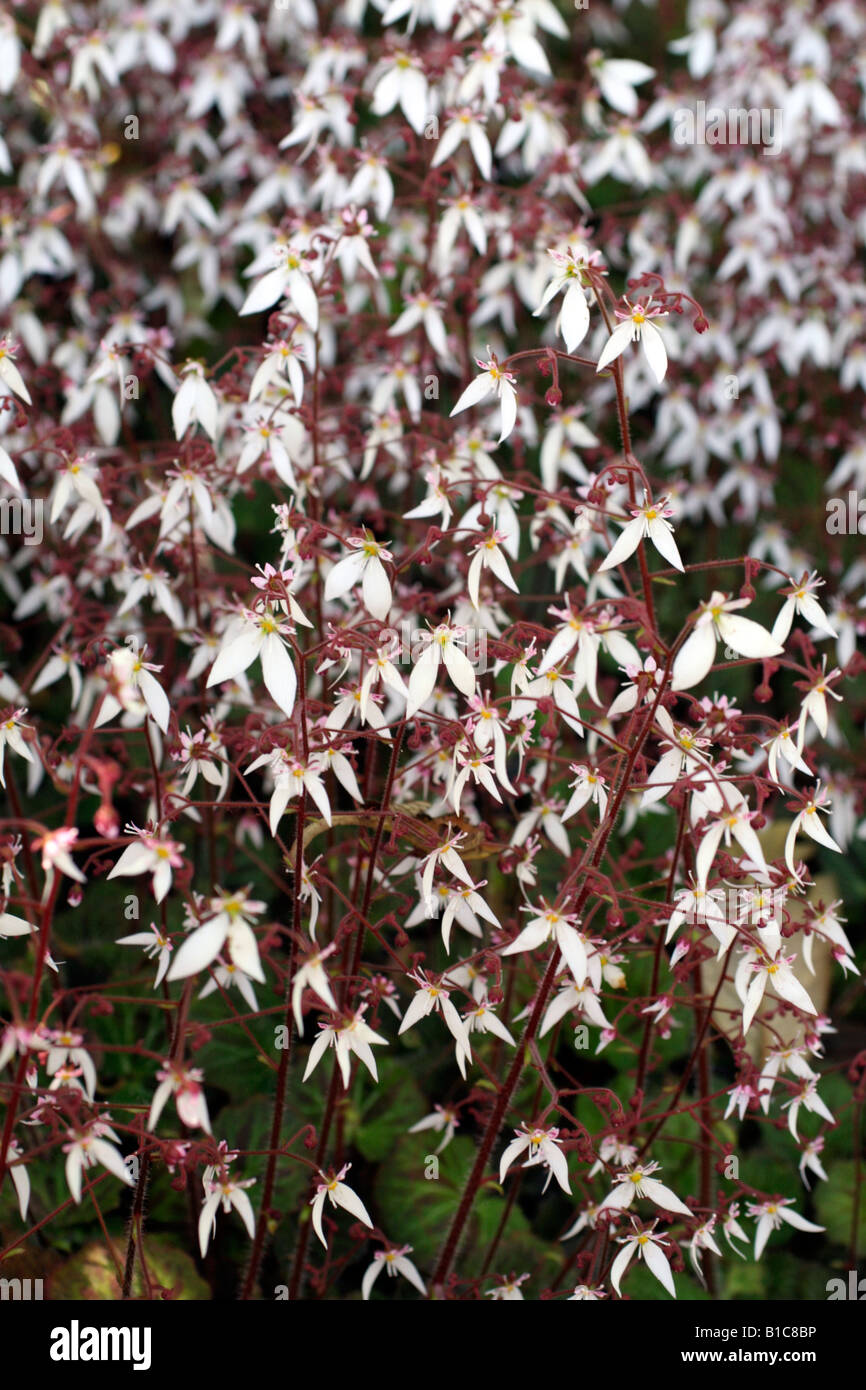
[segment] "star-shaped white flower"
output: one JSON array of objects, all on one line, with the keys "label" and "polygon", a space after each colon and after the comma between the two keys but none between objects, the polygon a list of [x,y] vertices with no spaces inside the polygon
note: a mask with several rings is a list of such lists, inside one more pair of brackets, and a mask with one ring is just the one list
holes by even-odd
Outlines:
[{"label": "star-shaped white flower", "polygon": [[501,432],[497,443],[501,443],[512,433],[517,417],[517,395],[514,385],[515,377],[500,367],[497,358],[488,345],[489,360],[477,358],[477,363],[483,373],[474,379],[465,389],[450,413],[451,417],[482,402],[492,393],[499,399],[501,409]]},{"label": "star-shaped white flower", "polygon": [[656,549],[667,562],[683,573],[684,567],[674,537],[673,527],[667,519],[674,514],[665,496],[657,503],[650,503],[645,492],[644,506],[631,509],[633,520],[626,523],[610,552],[599,567],[599,573],[621,564],[637,550],[639,544],[646,539],[651,540]]},{"label": "star-shaped white flower", "polygon": [[694,1214],[670,1189],[652,1176],[661,1166],[656,1162],[652,1162],[635,1166],[629,1170],[617,1174],[617,1183],[602,1203],[602,1209],[627,1209],[636,1197],[648,1198],[663,1210],[690,1217]]},{"label": "star-shaped white flower", "polygon": [[321,1183],[317,1185],[316,1196],[311,1200],[312,1212],[312,1223],[316,1234],[326,1249],[328,1243],[325,1237],[322,1224],[323,1212],[326,1200],[335,1208],[342,1208],[373,1230],[373,1223],[362,1201],[354,1191],[342,1181],[352,1164],[345,1164],[336,1175],[328,1176],[320,1170]]},{"label": "star-shaped white flower", "polygon": [[631,306],[626,299],[627,311],[615,310],[617,317],[623,321],[613,330],[603,349],[596,368],[597,373],[602,371],[621,355],[631,343],[640,342],[651,371],[660,384],[667,371],[667,354],[662,335],[651,320],[668,314],[650,300],[644,305]]},{"label": "star-shaped white flower", "polygon": [[516,1137],[506,1148],[500,1160],[499,1179],[502,1184],[509,1168],[521,1154],[528,1152],[528,1157],[523,1164],[524,1168],[541,1165],[549,1169],[543,1191],[547,1190],[551,1177],[555,1177],[561,1189],[570,1195],[570,1190],[566,1157],[559,1145],[557,1127],[547,1130],[537,1127],[528,1127],[524,1124],[521,1129],[515,1131]]},{"label": "star-shaped white flower", "polygon": [[691,633],[679,651],[673,665],[671,687],[675,691],[689,689],[698,684],[707,675],[715,660],[717,643],[721,641],[741,656],[754,659],[764,659],[781,655],[785,648],[761,625],[738,614],[736,610],[748,606],[750,599],[732,599],[720,591],[714,591],[709,600],[704,603]]}]

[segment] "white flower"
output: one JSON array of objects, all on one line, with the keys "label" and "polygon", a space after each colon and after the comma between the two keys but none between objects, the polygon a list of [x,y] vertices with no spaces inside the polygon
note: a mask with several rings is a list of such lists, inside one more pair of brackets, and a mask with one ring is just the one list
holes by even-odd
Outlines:
[{"label": "white flower", "polygon": [[754,621],[738,615],[735,610],[748,606],[749,599],[731,599],[721,591],[714,591],[709,600],[703,604],[693,630],[679,651],[673,665],[671,687],[674,691],[689,689],[704,679],[715,661],[717,641],[721,641],[740,655],[751,659],[765,659],[783,654],[784,648],[767,630]]},{"label": "white flower", "polygon": [[465,389],[450,413],[451,417],[485,400],[493,392],[500,402],[501,410],[501,432],[497,443],[501,443],[512,433],[517,417],[517,394],[514,386],[515,376],[500,368],[496,356],[488,345],[489,360],[475,359],[483,374],[474,379]]},{"label": "white flower", "polygon": [[335,1176],[328,1177],[320,1170],[321,1183],[317,1185],[316,1196],[311,1200],[313,1228],[323,1245],[327,1248],[327,1241],[323,1232],[322,1217],[326,1198],[334,1208],[342,1208],[372,1229],[373,1224],[362,1201],[352,1189],[342,1181],[352,1164],[345,1164]]},{"label": "white flower", "polygon": [[398,50],[389,56],[389,65],[379,78],[373,92],[372,111],[375,116],[384,116],[399,104],[408,122],[417,135],[422,135],[427,115],[428,97],[427,82],[417,57],[404,50]]},{"label": "white flower", "polygon": [[157,1073],[158,1085],[153,1097],[146,1126],[147,1130],[154,1131],[168,1098],[174,1096],[178,1117],[183,1124],[191,1128],[201,1127],[207,1134],[211,1132],[207,1103],[202,1085],[203,1073],[201,1069],[188,1067],[168,1061]]},{"label": "white flower", "polygon": [[507,537],[505,532],[496,529],[494,520],[494,527],[483,541],[475,547],[469,569],[467,583],[468,592],[474,608],[479,609],[479,588],[483,569],[489,568],[499,580],[514,592],[519,593],[519,588],[511,573],[505,556],[500,547]]},{"label": "white flower", "polygon": [[541,1165],[549,1169],[543,1191],[547,1190],[551,1177],[555,1177],[561,1189],[570,1195],[570,1190],[566,1157],[559,1145],[557,1127],[546,1130],[535,1127],[531,1128],[523,1124],[520,1130],[515,1130],[516,1137],[506,1148],[500,1160],[499,1181],[503,1183],[509,1168],[520,1155],[528,1151],[528,1157],[523,1164],[524,1168]]},{"label": "white flower", "polygon": [[457,1063],[465,1080],[466,1064],[472,1060],[471,1045],[466,1027],[450,998],[450,992],[440,983],[434,983],[420,970],[416,973],[410,973],[409,977],[417,984],[418,988],[402,1020],[398,1033],[401,1034],[432,1013],[438,1011],[457,1044]]},{"label": "white flower", "polygon": [[233,1208],[239,1214],[251,1239],[255,1236],[255,1219],[251,1203],[244,1189],[254,1185],[256,1179],[236,1180],[229,1177],[226,1165],[235,1156],[225,1154],[223,1163],[218,1166],[211,1166],[206,1169],[203,1178],[205,1198],[199,1218],[198,1229],[199,1242],[202,1258],[206,1255],[209,1242],[216,1228],[216,1215],[221,1204],[224,1213],[228,1214]]},{"label": "white flower", "polygon": [[[301,1006],[304,989],[309,988],[331,1009],[336,1011],[337,1004],[333,996],[323,962],[336,951],[336,945],[332,942],[326,947],[312,954],[297,968],[292,987],[292,1006],[299,1034],[303,1035],[303,1016]],[[308,1073],[312,1068],[308,1066]]]},{"label": "white flower", "polygon": [[406,296],[407,306],[388,330],[389,336],[403,336],[418,326],[422,326],[431,345],[439,356],[448,357],[448,349],[445,325],[442,316],[444,301],[432,298],[424,292]]},{"label": "white flower", "polygon": [[668,922],[665,944],[669,943],[681,925],[687,921],[690,925],[705,924],[719,943],[720,954],[727,950],[736,936],[736,929],[727,923],[725,893],[722,889],[709,890],[692,880],[692,887],[681,891],[676,895]]},{"label": "white flower", "polygon": [[642,62],[634,60],[605,58],[597,48],[588,55],[587,64],[603,96],[610,106],[628,116],[634,116],[638,109],[638,100],[634,88],[646,82],[655,75],[655,69]]},{"label": "white flower", "polygon": [[757,1220],[754,1249],[754,1259],[759,1260],[771,1233],[779,1229],[784,1221],[798,1230],[809,1232],[822,1232],[825,1228],[810,1222],[795,1212],[787,1209],[794,1200],[781,1198],[774,1201],[768,1201],[748,1205],[747,1214]]},{"label": "white flower", "polygon": [[[780,755],[790,767],[811,776],[811,770],[802,757],[801,753],[805,722],[800,720],[791,729],[785,723],[773,738],[763,745],[767,752],[769,777],[778,785],[782,785],[778,775],[778,760]],[[799,732],[796,742],[792,737],[793,732]]]},{"label": "white flower", "polygon": [[431,162],[431,167],[437,167],[453,154],[464,140],[468,140],[475,162],[483,178],[489,181],[492,175],[492,153],[489,140],[484,127],[484,118],[469,107],[464,107],[445,128],[439,141],[436,152]]},{"label": "white flower", "polygon": [[29,1174],[25,1165],[19,1161],[22,1156],[22,1150],[15,1139],[11,1139],[7,1149],[9,1172],[18,1197],[20,1214],[22,1221],[26,1221],[31,1189]]},{"label": "white flower", "polygon": [[68,1137],[70,1142],[63,1145],[63,1150],[67,1155],[65,1170],[67,1185],[75,1203],[80,1204],[82,1191],[82,1176],[85,1171],[99,1163],[128,1186],[134,1186],[134,1180],[119,1151],[113,1145],[120,1142],[117,1135],[106,1121],[108,1117],[104,1116],[90,1123],[86,1129],[70,1131]]},{"label": "white flower", "polygon": [[667,1187],[651,1175],[661,1166],[656,1161],[636,1166],[628,1171],[617,1173],[617,1184],[601,1204],[602,1209],[627,1209],[636,1197],[646,1197],[664,1210],[689,1217],[693,1215],[690,1209]]},{"label": "white flower", "polygon": [[713,1215],[696,1229],[688,1244],[689,1254],[692,1265],[702,1284],[707,1287],[700,1260],[701,1252],[707,1249],[721,1258],[722,1254],[714,1239],[713,1233],[717,1217]]},{"label": "white flower", "polygon": [[261,658],[263,680],[272,699],[288,718],[292,715],[297,687],[297,679],[293,662],[283,639],[291,629],[269,606],[262,611],[244,610],[243,616],[231,621],[223,637],[221,646],[208,678],[207,687],[235,678],[248,668],[257,657]]},{"label": "white flower", "polygon": [[836,668],[828,674],[826,670],[827,661],[825,656],[822,662],[822,672],[806,695],[801,705],[803,736],[810,717],[813,721],[824,739],[828,736],[829,716],[827,702],[827,695],[840,702],[842,698],[836,691],[830,689],[828,682],[839,677],[842,673]]},{"label": "white flower", "polygon": [[703,789],[711,794],[713,800],[710,804],[704,795],[697,804],[702,809],[706,806],[715,817],[702,839],[696,856],[695,867],[697,882],[701,889],[706,889],[708,876],[717,852],[723,839],[726,846],[730,847],[732,837],[741,847],[751,863],[765,875],[768,871],[759,839],[751,824],[754,816],[741,792],[728,782],[722,782],[717,785]]},{"label": "white flower", "polygon": [[216,439],[218,428],[218,403],[215,394],[205,379],[202,364],[190,361],[183,369],[185,378],[174,399],[172,407],[172,419],[176,439],[181,440],[190,424],[199,423],[212,440]]},{"label": "white flower", "polygon": [[80,1068],[84,1077],[86,1094],[91,1101],[94,1097],[97,1081],[95,1066],[89,1054],[81,1045],[83,1038],[82,1034],[68,1030],[59,1029],[50,1033],[51,1043],[46,1061],[46,1070],[49,1075],[53,1075],[65,1064]]},{"label": "white flower", "polygon": [[668,44],[669,50],[674,53],[687,55],[689,73],[695,79],[703,78],[712,68],[716,56],[717,44],[715,24],[720,16],[709,13],[697,19],[697,27],[693,32]]},{"label": "white flower", "polygon": [[426,1297],[426,1287],[413,1262],[406,1258],[407,1254],[412,1251],[412,1246],[406,1245],[375,1252],[373,1262],[365,1272],[362,1282],[362,1300],[368,1301],[372,1287],[384,1268],[392,1278],[401,1273],[422,1295]]},{"label": "white flower", "polygon": [[41,865],[46,874],[46,895],[52,879],[54,871],[58,869],[69,877],[80,883],[86,882],[85,876],[75,865],[69,851],[77,840],[79,832],[76,827],[62,827],[33,841],[33,849],[41,849]]},{"label": "white flower", "polygon": [[722,1230],[728,1245],[739,1257],[745,1259],[745,1255],[741,1252],[734,1242],[738,1240],[746,1242],[749,1238],[737,1220],[739,1213],[739,1203],[732,1203],[722,1222]]},{"label": "white flower", "polygon": [[0,724],[0,785],[5,786],[4,763],[6,746],[29,762],[33,763],[33,756],[22,735],[21,729],[32,727],[21,724],[21,718],[26,712],[26,708],[17,708],[12,715]]},{"label": "white flower", "polygon": [[453,248],[461,226],[465,228],[467,234],[476,251],[483,256],[487,249],[487,234],[482,216],[467,194],[462,193],[453,198],[444,200],[446,209],[440,221],[437,239],[437,253],[440,265],[444,269],[450,265]]},{"label": "white flower", "polygon": [[392,601],[391,587],[383,563],[392,560],[391,553],[367,532],[363,538],[350,538],[347,543],[353,552],[336,563],[328,573],[324,593],[325,600],[330,600],[341,597],[361,581],[364,604],[372,616],[383,622],[387,619]]},{"label": "white flower", "polygon": [[319,753],[311,754],[307,764],[301,759],[293,757],[287,749],[279,749],[272,753],[262,754],[252,762],[246,770],[248,774],[263,766],[269,766],[274,780],[274,787],[269,806],[269,822],[272,835],[276,836],[279,823],[290,801],[306,792],[317,807],[328,825],[332,823],[330,803],[321,776],[325,769],[325,761]]},{"label": "white flower", "polygon": [[[498,802],[502,799],[489,766],[491,755],[482,753],[476,749],[464,744],[455,748],[455,760],[452,764],[451,776],[452,780],[448,794],[455,811],[459,815],[463,793],[467,784],[471,780],[473,785],[481,785]],[[460,771],[455,771],[458,762],[461,766]]]},{"label": "white flower", "polygon": [[446,830],[446,840],[429,853],[421,863],[421,895],[424,900],[429,900],[432,896],[433,884],[436,868],[441,867],[459,879],[470,888],[474,887],[472,879],[457,850],[465,837],[465,832],[452,835],[450,822]]},{"label": "white flower", "polygon": [[207,997],[218,989],[225,991],[232,987],[237,988],[250,1009],[254,1012],[258,1012],[259,1006],[251,978],[232,962],[228,962],[218,959],[210,977],[198,994],[199,999]]},{"label": "white flower", "polygon": [[168,731],[171,707],[167,695],[153,674],[162,670],[162,666],[144,662],[147,646],[139,648],[135,639],[129,638],[125,646],[116,648],[109,656],[107,675],[110,688],[103,698],[95,724],[98,729],[122,711],[136,720],[150,716],[164,734]]},{"label": "white flower", "polygon": [[165,976],[171,956],[172,949],[172,943],[155,924],[152,922],[148,931],[133,934],[116,940],[116,944],[120,944],[143,947],[146,955],[150,960],[158,955],[157,971],[154,983],[154,989],[158,988]]},{"label": "white flower", "polygon": [[[179,734],[182,752],[177,757],[186,772],[182,794],[189,796],[199,775],[210,785],[218,789],[217,801],[222,799],[227,790],[230,768],[219,733],[212,727],[201,729],[190,735],[189,729]],[[221,757],[221,762],[215,762],[213,757]],[[207,722],[210,716],[204,716]]]},{"label": "white flower", "polygon": [[821,911],[809,916],[808,925],[809,931],[804,940],[803,947],[803,957],[811,973],[815,974],[812,957],[815,938],[822,937],[830,943],[835,956],[838,952],[847,957],[853,956],[854,948],[844,929],[843,923],[847,920],[840,917],[837,910],[841,905],[841,899],[835,901]]},{"label": "white flower", "polygon": [[644,1229],[632,1218],[634,1234],[626,1237],[619,1237],[618,1241],[623,1247],[613,1263],[610,1273],[611,1282],[617,1294],[621,1296],[620,1281],[635,1253],[644,1261],[652,1274],[675,1299],[676,1291],[668,1260],[662,1251],[667,1248],[667,1242],[654,1234],[657,1221],[653,1222],[651,1227]]},{"label": "white flower", "polygon": [[410,1127],[408,1133],[417,1133],[432,1129],[438,1133],[443,1133],[443,1138],[434,1152],[438,1156],[451,1141],[459,1124],[459,1120],[456,1110],[448,1106],[443,1106],[436,1104],[433,1112],[427,1115]]},{"label": "white flower", "polygon": [[359,709],[362,721],[366,721],[371,692],[375,683],[380,679],[384,686],[406,699],[408,695],[406,684],[390,657],[398,652],[383,647],[378,650],[375,657],[369,661],[360,689]]},{"label": "white flower", "polygon": [[602,352],[596,367],[597,373],[602,371],[621,355],[630,343],[640,342],[653,375],[660,384],[667,371],[667,355],[662,335],[650,320],[668,314],[650,300],[646,305],[631,306],[626,299],[627,312],[616,309],[616,316],[623,320],[612,332]]},{"label": "white flower", "polygon": [[32,400],[19,370],[14,361],[14,349],[9,339],[5,336],[0,339],[0,379],[13,392],[28,404],[32,404]]},{"label": "white flower", "polygon": [[[561,913],[550,907],[542,899],[542,909],[501,953],[504,956],[535,949],[546,941],[554,940],[559,948],[563,960],[578,985],[582,985],[587,977],[587,955],[583,936],[575,927],[579,919],[572,914]],[[523,911],[537,911],[531,908],[522,908]]]},{"label": "white flower", "polygon": [[807,1143],[803,1150],[799,1166],[799,1171],[805,1186],[809,1189],[810,1185],[806,1175],[807,1169],[824,1182],[828,1180],[827,1174],[821,1162],[820,1155],[824,1145],[824,1139],[820,1136],[814,1140]]},{"label": "white flower", "polygon": [[177,951],[167,977],[169,981],[187,978],[207,968],[227,946],[233,963],[246,974],[262,984],[265,980],[250,919],[264,911],[265,902],[250,900],[245,890],[228,895],[219,893],[211,899],[209,905],[212,915],[188,935]]},{"label": "white flower", "polygon": [[256,370],[250,386],[248,400],[252,402],[285,374],[292,389],[296,405],[300,407],[303,399],[304,379],[301,364],[303,353],[302,345],[291,340],[280,339],[272,344],[267,354]]},{"label": "white flower", "polygon": [[610,1028],[610,1024],[603,1012],[596,990],[588,980],[581,988],[569,980],[547,1007],[539,1032],[539,1038],[544,1036],[567,1014],[576,1010],[585,1015],[591,1023],[603,1029]]},{"label": "white flower", "polygon": [[133,579],[117,612],[121,616],[136,606],[146,597],[153,599],[156,607],[168,617],[174,627],[182,628],[184,624],[184,615],[182,606],[170,587],[166,573],[156,572],[149,567],[144,567]]},{"label": "white flower", "polygon": [[584,273],[587,266],[594,263],[599,257],[597,252],[591,252],[581,246],[576,254],[570,247],[566,253],[555,250],[547,251],[556,268],[543,294],[540,304],[533,315],[539,317],[553,298],[564,289],[565,293],[557,322],[568,352],[573,353],[585,337],[590,325],[590,314],[584,286],[585,282]]},{"label": "white flower", "polygon": [[626,524],[608,555],[599,567],[599,573],[612,568],[622,563],[635,552],[643,539],[650,539],[661,556],[682,573],[684,567],[675,541],[673,528],[667,518],[674,514],[673,509],[667,505],[669,500],[664,496],[658,503],[649,503],[646,493],[643,507],[631,510],[633,520]]},{"label": "white flower", "polygon": [[826,791],[822,790],[820,783],[817,783],[814,790],[801,811],[797,814],[788,831],[785,843],[785,862],[791,873],[796,873],[793,857],[794,846],[797,835],[801,829],[811,838],[826,848],[842,853],[841,848],[826,829],[818,814],[819,810],[829,810],[829,801]]},{"label": "white flower", "polygon": [[[243,316],[260,312],[271,307],[285,295],[294,309],[313,334],[317,331],[319,319],[318,300],[309,275],[310,261],[303,259],[300,249],[277,241],[266,255],[265,264],[269,262],[273,266],[251,290],[238,313]],[[262,258],[258,257],[246,273],[257,271]]]},{"label": "white flower", "polygon": [[3,911],[0,915],[0,939],[28,935],[35,930],[38,935],[38,929],[34,928],[30,922],[13,914]]},{"label": "white flower", "polygon": [[482,1033],[491,1033],[511,1046],[516,1046],[515,1040],[506,1027],[498,1018],[493,1011],[485,996],[474,1008],[464,1015],[467,1031],[470,1035],[475,1031]]},{"label": "white flower", "polygon": [[[781,933],[776,925],[757,929],[763,947],[746,952],[735,974],[735,988],[744,1005],[743,1022],[743,1034],[747,1033],[763,998],[767,985],[771,984],[775,995],[807,1013],[817,1016],[817,1011],[807,992],[797,979],[791,967],[796,955],[786,956],[781,953]],[[747,988],[745,982],[750,972],[755,972]]]},{"label": "white flower", "polygon": [[354,1014],[343,1018],[337,1027],[324,1025],[311,1048],[303,1080],[308,1079],[329,1046],[335,1047],[336,1059],[341,1072],[344,1088],[348,1089],[351,1077],[351,1054],[355,1055],[367,1068],[374,1080],[378,1082],[378,1073],[372,1047],[376,1045],[388,1045],[386,1040],[372,1030],[364,1021],[363,1016],[369,1006],[363,1003]]},{"label": "white flower", "polygon": [[572,608],[570,602],[566,600],[565,608],[551,606],[548,610],[550,615],[559,618],[561,622],[537,670],[538,677],[545,675],[553,668],[559,668],[577,645],[577,652],[573,669],[576,677],[576,689],[581,689],[585,686],[594,702],[600,704],[596,684],[598,653],[601,637],[596,634],[595,624],[591,618],[577,615]]},{"label": "white flower", "polygon": [[814,591],[823,586],[825,581],[818,577],[817,573],[805,574],[799,582],[790,578],[792,588],[787,594],[786,600],[773,626],[772,635],[777,641],[784,642],[789,635],[795,614],[800,616],[824,633],[834,637],[838,635],[814,595]]},{"label": "white flower", "polygon": [[555,668],[551,668],[529,682],[523,691],[521,696],[514,701],[509,712],[510,721],[519,720],[527,716],[532,717],[537,713],[536,702],[541,699],[550,699],[563,716],[564,720],[579,736],[583,737],[583,730],[577,698],[566,674]]},{"label": "white flower", "polygon": [[453,683],[464,696],[473,696],[477,679],[467,655],[456,644],[464,637],[466,629],[446,622],[440,624],[431,631],[430,639],[413,668],[408,685],[408,697],[405,715],[407,719],[412,718],[428,700],[435,687],[441,661]]},{"label": "white flower", "polygon": [[127,847],[107,877],[111,879],[123,876],[135,876],[146,873],[153,873],[152,883],[155,901],[160,904],[172,885],[172,869],[182,867],[181,844],[130,825],[125,828],[140,837]]},{"label": "white flower", "polygon": [[794,1139],[799,1142],[799,1135],[797,1129],[797,1119],[801,1104],[809,1113],[817,1113],[831,1125],[835,1124],[835,1118],[832,1113],[817,1092],[815,1080],[809,1080],[803,1083],[799,1092],[782,1105],[782,1109],[788,1109],[788,1119],[789,1129]]}]

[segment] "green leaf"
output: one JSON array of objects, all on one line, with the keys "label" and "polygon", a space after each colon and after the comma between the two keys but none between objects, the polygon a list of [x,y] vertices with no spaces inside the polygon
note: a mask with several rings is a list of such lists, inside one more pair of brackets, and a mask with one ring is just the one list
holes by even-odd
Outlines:
[{"label": "green leaf", "polygon": [[[115,1264],[104,1244],[91,1243],[65,1263],[51,1278],[48,1287],[49,1298],[53,1301],[115,1301],[121,1299],[122,1291],[117,1277]],[[198,1274],[191,1256],[160,1237],[150,1237],[145,1234],[143,1253],[151,1283],[165,1289],[174,1289],[178,1301],[207,1300],[210,1295],[208,1286]],[[132,1292],[133,1299],[142,1300],[146,1295],[141,1258],[136,1263]],[[118,1250],[125,1250],[125,1242],[117,1242]]]},{"label": "green leaf", "polygon": [[[850,1246],[854,1216],[854,1196],[856,1188],[856,1164],[852,1161],[834,1162],[828,1170],[828,1182],[820,1184],[815,1196],[819,1222],[826,1227],[829,1239],[840,1245]],[[866,1197],[861,1180],[861,1191],[856,1233],[856,1255],[866,1249]]]}]

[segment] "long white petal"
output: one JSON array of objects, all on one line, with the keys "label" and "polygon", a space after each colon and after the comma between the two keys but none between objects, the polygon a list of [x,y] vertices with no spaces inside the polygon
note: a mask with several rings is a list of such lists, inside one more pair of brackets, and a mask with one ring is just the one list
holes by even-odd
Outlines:
[{"label": "long white petal", "polygon": [[337,562],[329,572],[325,583],[324,598],[328,601],[341,597],[353,587],[361,577],[364,567],[364,557],[362,553],[356,551]]},{"label": "long white petal", "polygon": [[515,1138],[507,1147],[500,1158],[499,1177],[500,1184],[504,1182],[505,1177],[512,1163],[529,1145],[528,1135]]},{"label": "long white petal", "polygon": [[642,1248],[643,1258],[648,1267],[656,1278],[675,1299],[676,1291],[673,1278],[668,1261],[660,1247],[649,1240]]},{"label": "long white petal", "polygon": [[245,626],[232,640],[222,647],[216,658],[209,674],[207,683],[208,687],[233,679],[246,670],[259,654],[263,639],[261,631],[251,626]]},{"label": "long white petal", "polygon": [[452,642],[448,642],[443,649],[443,657],[446,668],[453,683],[460,692],[468,697],[474,693],[476,683],[474,671],[468,658],[463,651]]},{"label": "long white petal", "polygon": [[645,1178],[641,1185],[646,1196],[664,1210],[690,1217],[694,1215],[690,1210],[667,1186],[652,1178]]},{"label": "long white petal", "polygon": [[425,648],[413,668],[408,684],[408,696],[406,710],[406,719],[411,718],[426,702],[434,690],[439,664],[440,649],[435,642],[431,642]]},{"label": "long white petal", "polygon": [[373,1223],[361,1199],[352,1189],[342,1182],[338,1182],[334,1194],[338,1206],[343,1208],[372,1229]]},{"label": "long white petal", "polygon": [[374,1283],[381,1273],[385,1264],[384,1260],[374,1260],[368,1267],[363,1277],[361,1289],[363,1301],[367,1301]]},{"label": "long white petal", "polygon": [[265,977],[260,960],[256,938],[250,926],[244,922],[234,922],[228,930],[228,944],[233,963],[247,975],[261,983],[265,983]]},{"label": "long white petal", "polygon": [[246,1228],[248,1234],[252,1239],[255,1234],[255,1218],[251,1202],[246,1192],[240,1188],[235,1188],[230,1194],[229,1199],[231,1204],[239,1214]]},{"label": "long white petal", "polygon": [[450,413],[451,417],[464,410],[478,404],[491,394],[494,388],[494,382],[488,371],[475,378],[465,389],[459,398],[457,403]]},{"label": "long white petal", "polygon": [[620,1281],[628,1266],[637,1247],[637,1241],[629,1241],[621,1250],[614,1261],[610,1271],[611,1283],[617,1294],[621,1296]]},{"label": "long white petal", "polygon": [[295,702],[297,687],[297,678],[293,662],[285,645],[276,633],[271,633],[265,638],[261,648],[261,661],[263,678],[266,688],[274,701],[289,719]]},{"label": "long white petal", "polygon": [[381,561],[376,557],[372,557],[365,567],[363,575],[362,592],[364,603],[371,615],[382,622],[386,620],[391,607],[392,599],[391,588],[386,571]]},{"label": "long white petal", "polygon": [[226,939],[227,927],[214,920],[196,929],[181,945],[173,959],[166,978],[170,981],[186,978],[206,968],[218,955]]},{"label": "long white petal", "polygon": [[712,667],[716,652],[716,636],[711,622],[697,626],[682,646],[675,659],[672,671],[671,688],[675,691],[690,689],[704,679]]},{"label": "long white petal", "polygon": [[684,568],[673,533],[663,520],[660,519],[649,523],[649,535],[653,544],[658,551],[672,566],[684,573]]},{"label": "long white petal", "polygon": [[626,524],[606,558],[599,567],[599,572],[611,569],[622,563],[636,551],[643,536],[644,526],[643,516],[639,516]]},{"label": "long white petal", "polygon": [[662,381],[666,373],[668,359],[662,335],[658,329],[649,321],[645,321],[641,329],[641,343],[650,368],[658,383]]},{"label": "long white petal", "polygon": [[599,358],[596,369],[597,373],[605,369],[613,361],[621,355],[632,340],[632,325],[630,319],[618,325],[611,334]]},{"label": "long white petal", "polygon": [[784,649],[781,643],[777,642],[766,629],[754,621],[732,613],[723,612],[718,619],[718,627],[724,641],[737,653],[748,658],[767,658],[782,654]]}]

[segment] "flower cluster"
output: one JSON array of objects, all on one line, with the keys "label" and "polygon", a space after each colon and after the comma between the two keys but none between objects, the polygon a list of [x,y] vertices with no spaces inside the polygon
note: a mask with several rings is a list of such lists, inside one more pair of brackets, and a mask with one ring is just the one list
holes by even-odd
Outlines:
[{"label": "flower cluster", "polygon": [[[864,864],[866,563],[825,521],[825,499],[866,490],[865,64],[866,17],[852,0],[744,7],[722,0],[688,0],[682,34],[661,13],[651,63],[612,52],[638,50],[625,8],[557,0],[143,1],[28,0],[0,18],[0,577],[0,781],[9,795],[0,843],[0,1260],[12,1218],[67,1251],[89,1201],[97,1240],[130,1232],[119,1295],[160,1296],[148,1220],[189,1236],[171,1193],[186,1188],[199,1220],[186,1278],[229,1266],[242,1299],[260,1297],[276,1260],[290,1296],[614,1299],[698,1281],[713,1296],[736,1291],[731,1256],[756,1262],[754,1293],[789,1229],[829,1245],[849,1239],[823,1192],[862,1178],[841,1120],[863,1107],[866,1076],[838,1022],[863,1023],[857,940],[842,901]],[[465,1240],[473,1212],[499,1204],[489,1250]],[[465,1198],[424,1212],[439,1167]],[[747,1122],[764,1138],[739,1154]]]}]

